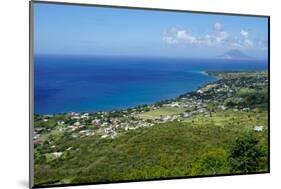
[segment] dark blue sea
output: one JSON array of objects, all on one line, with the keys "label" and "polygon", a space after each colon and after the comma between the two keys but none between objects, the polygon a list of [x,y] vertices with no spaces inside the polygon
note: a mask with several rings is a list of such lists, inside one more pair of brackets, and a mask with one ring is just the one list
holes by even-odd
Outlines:
[{"label": "dark blue sea", "polygon": [[112,57],[70,56],[41,55],[34,58],[34,109],[36,114],[49,114],[69,112],[83,112],[106,111],[126,108],[144,104],[149,104],[166,99],[174,98],[181,94],[197,89],[200,86],[209,82],[215,81],[215,78],[202,74],[201,71],[224,70],[262,70],[267,69],[267,61],[231,60],[221,60],[217,59],[209,60],[205,59],[165,58],[121,57]]}]

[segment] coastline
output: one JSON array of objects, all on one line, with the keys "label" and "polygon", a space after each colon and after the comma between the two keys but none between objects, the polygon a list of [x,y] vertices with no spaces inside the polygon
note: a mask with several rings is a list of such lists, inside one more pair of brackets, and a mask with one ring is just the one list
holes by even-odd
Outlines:
[{"label": "coastline", "polygon": [[184,93],[180,94],[173,98],[171,98],[160,100],[147,104],[141,104],[130,107],[122,108],[117,108],[113,110],[103,111],[105,110],[91,111],[71,111],[58,113],[42,114],[34,113],[34,115],[46,116],[51,115],[63,115],[71,113],[75,113],[80,114],[89,113],[93,114],[96,113],[109,112],[107,113],[116,112],[120,112],[127,111],[131,109],[135,109],[136,108],[145,106],[148,107],[154,106],[160,103],[165,102],[170,102],[178,99],[182,97],[183,96],[197,92],[208,85],[215,84],[216,82],[220,82],[221,78],[222,79],[224,78],[220,75],[222,74],[237,73],[248,73],[263,72],[267,71],[266,72],[269,70],[253,71],[244,70],[238,71],[210,71],[202,70],[204,71],[199,71],[200,74],[211,77],[215,78],[215,80],[213,81],[207,82],[200,85],[195,89]]},{"label": "coastline", "polygon": [[199,90],[207,85],[211,84],[218,81],[220,78],[219,77],[210,75],[208,71],[199,71],[200,74],[211,77],[216,78],[216,80],[204,83],[200,85],[195,89],[187,92],[182,93],[178,95],[173,98],[171,98],[160,100],[147,104],[141,104],[130,107],[122,108],[117,108],[113,110],[103,111],[105,110],[89,111],[72,111],[57,113],[48,113],[46,114],[34,113],[34,115],[46,116],[55,115],[63,115],[71,113],[73,114],[74,113],[78,114],[91,113],[108,112],[120,112],[125,111],[139,107],[146,106],[153,106],[159,103],[164,102],[172,101],[177,99],[184,95],[186,95],[190,93],[193,93]]},{"label": "coastline", "polygon": [[[226,71],[239,70],[251,70],[256,64],[253,62],[238,62],[232,61],[222,64],[213,59],[199,60],[184,59],[180,60],[175,59],[171,60],[163,59],[115,59],[88,57],[74,59],[70,58],[66,59],[61,57],[50,57],[47,59],[38,59],[37,62],[46,62],[43,64],[37,64],[34,75],[36,79],[36,87],[34,87],[34,112],[41,115],[48,114],[56,114],[74,111],[81,112],[112,111],[118,109],[132,108],[141,104],[150,104],[167,99],[176,98],[177,96],[196,89],[203,84],[214,81],[217,78],[210,79],[207,71],[216,70]],[[262,63],[256,67],[257,70],[266,69],[266,63]],[[41,72],[50,71],[51,73],[49,78],[44,78]],[[58,68],[55,68],[51,62],[56,62]],[[79,61],[86,62],[80,65]],[[78,69],[80,74],[76,74]],[[134,65],[129,63],[133,61]],[[51,66],[43,66],[47,64]]]}]

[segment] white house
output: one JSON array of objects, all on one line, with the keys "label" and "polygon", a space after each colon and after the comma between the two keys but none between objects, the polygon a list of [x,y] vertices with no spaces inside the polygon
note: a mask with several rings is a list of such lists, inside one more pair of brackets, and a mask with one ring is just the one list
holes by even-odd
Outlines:
[{"label": "white house", "polygon": [[186,118],[190,116],[189,113],[185,112],[183,114],[184,119],[185,118]]},{"label": "white house", "polygon": [[255,126],[253,130],[259,132],[263,131],[264,127],[265,126]]},{"label": "white house", "polygon": [[107,138],[109,136],[107,135],[102,135],[101,138]]},{"label": "white house", "polygon": [[51,153],[53,154],[55,158],[58,158],[64,153],[60,152],[55,152]]}]

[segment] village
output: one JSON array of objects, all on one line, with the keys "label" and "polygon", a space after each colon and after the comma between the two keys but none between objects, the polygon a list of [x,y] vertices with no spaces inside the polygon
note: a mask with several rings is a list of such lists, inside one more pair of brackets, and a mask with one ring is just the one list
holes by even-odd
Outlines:
[{"label": "village", "polygon": [[[267,94],[268,79],[266,72],[237,72],[232,73],[216,72],[208,72],[209,75],[217,77],[217,81],[201,86],[198,90],[181,95],[177,98],[163,101],[150,105],[142,105],[137,107],[107,112],[103,111],[99,112],[90,112],[80,113],[74,112],[55,115],[35,115],[35,123],[33,141],[36,148],[48,141],[50,147],[55,149],[56,143],[56,137],[67,135],[74,139],[86,137],[96,137],[102,139],[114,139],[119,136],[140,128],[157,127],[164,123],[175,121],[180,122],[187,120],[196,115],[201,115],[205,117],[211,117],[213,112],[224,111],[231,111],[235,112],[250,111],[256,108],[258,103],[262,104]],[[256,125],[253,130],[259,132],[263,131],[264,125]],[[62,156],[63,152],[51,151],[55,158]],[[255,103],[247,99],[249,95],[254,96]]]}]

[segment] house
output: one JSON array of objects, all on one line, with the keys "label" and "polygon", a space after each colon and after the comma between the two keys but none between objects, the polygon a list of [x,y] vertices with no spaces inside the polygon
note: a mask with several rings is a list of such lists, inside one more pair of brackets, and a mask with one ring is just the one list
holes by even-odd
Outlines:
[{"label": "house", "polygon": [[89,115],[89,113],[85,113],[81,116],[85,116],[88,117]]},{"label": "house", "polygon": [[99,119],[95,119],[91,121],[91,124],[94,126],[99,126],[101,121]]},{"label": "house", "polygon": [[103,127],[108,126],[110,124],[106,122],[105,122],[100,125]]},{"label": "house", "polygon": [[66,123],[63,121],[57,121],[57,124],[60,125],[64,125]]},{"label": "house", "polygon": [[72,117],[70,118],[72,119],[80,119],[80,116],[74,116]]},{"label": "house", "polygon": [[64,153],[60,152],[55,152],[51,153],[53,154],[55,158],[58,158]]},{"label": "house", "polygon": [[202,94],[203,92],[203,91],[199,89],[198,91],[197,89],[197,93],[198,93]]},{"label": "house", "polygon": [[79,131],[79,134],[85,134],[89,131],[87,130],[83,130]]},{"label": "house", "polygon": [[73,133],[71,136],[71,137],[76,138],[80,137],[79,136],[77,133]]},{"label": "house", "polygon": [[198,112],[200,113],[204,113],[206,111],[203,109],[199,109]]},{"label": "house", "polygon": [[190,114],[186,112],[184,112],[183,115],[184,118],[186,118],[190,116]]},{"label": "house", "polygon": [[89,117],[89,116],[84,114],[84,115],[81,116],[82,119],[88,119]]},{"label": "house", "polygon": [[251,109],[249,108],[244,108],[241,110],[245,111],[249,111]]},{"label": "house", "polygon": [[39,139],[40,138],[40,134],[35,134],[33,138],[35,140]]},{"label": "house", "polygon": [[259,132],[263,131],[264,126],[255,126],[253,130]]},{"label": "house", "polygon": [[111,133],[111,138],[113,139],[117,137],[117,132],[113,131],[112,135]]},{"label": "house", "polygon": [[170,107],[179,107],[179,103],[178,102],[174,102],[170,104]]},{"label": "house", "polygon": [[105,134],[107,135],[102,135],[101,138],[106,138],[110,135]]},{"label": "house", "polygon": [[172,116],[167,115],[169,116],[164,116],[162,119],[162,121],[167,121],[172,118],[170,117]]},{"label": "house", "polygon": [[223,105],[220,105],[219,108],[223,110],[224,110],[228,109]]},{"label": "house", "polygon": [[37,139],[33,141],[34,145],[42,144],[44,142],[42,140],[38,139]]},{"label": "house", "polygon": [[110,128],[106,128],[102,130],[104,131],[103,132],[107,134],[111,132],[113,130]]},{"label": "house", "polygon": [[76,126],[71,125],[67,127],[72,131],[74,131],[79,128]]}]

